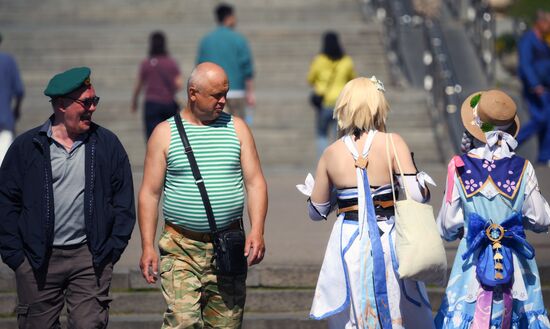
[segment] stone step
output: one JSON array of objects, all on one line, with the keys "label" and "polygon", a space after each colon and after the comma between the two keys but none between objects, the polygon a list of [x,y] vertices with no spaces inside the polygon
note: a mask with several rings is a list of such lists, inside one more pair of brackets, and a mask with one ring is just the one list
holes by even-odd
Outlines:
[{"label": "stone step", "polygon": [[[247,289],[247,293],[245,311],[257,313],[274,313],[297,312],[297,311],[306,312],[309,310],[314,293],[313,289]],[[151,291],[112,292],[113,301],[110,305],[110,314],[138,314],[149,313],[162,314],[166,308],[166,305],[162,294],[160,290],[149,290]],[[16,293],[2,293],[0,296],[0,316],[4,316],[13,315],[17,300]],[[136,303],[137,299],[141,302]]]},{"label": "stone step", "polygon": [[[76,65],[90,65],[94,70],[94,80],[99,86],[116,87],[126,86],[130,88],[136,75],[137,65],[143,58],[147,46],[143,31],[117,27],[113,32],[111,27],[96,26],[92,29],[85,26],[47,27],[13,32],[15,40],[6,40],[2,48],[15,54],[23,73],[23,78],[28,89],[36,86],[41,90],[53,71]],[[296,30],[287,30],[270,26],[269,29],[255,29],[248,32],[244,27],[243,32],[249,37],[257,65],[258,77],[261,86],[262,74],[270,80],[277,81],[279,76],[285,82],[295,82],[299,72],[301,81],[305,81],[305,76],[311,57],[319,50],[319,28],[315,32]],[[370,73],[380,67],[385,67],[384,52],[380,38],[380,30],[374,25],[352,31],[341,31],[343,43],[349,54],[357,58],[365,53],[365,44],[369,45],[367,50],[369,55],[357,62],[358,70]],[[182,66],[185,76],[186,69],[192,66],[197,38],[189,40],[190,32],[174,34],[183,39],[176,38],[170,42],[170,48],[175,58],[182,61]],[[182,27],[174,26],[171,30],[178,31]],[[302,71],[296,71],[295,67],[302,67]],[[66,34],[61,37],[57,34],[62,32]],[[91,47],[88,40],[94,40]],[[288,67],[281,71],[281,66]],[[362,62],[370,63],[365,66]],[[269,83],[268,88],[274,85]]]},{"label": "stone step", "polygon": [[[95,52],[113,50],[118,50],[130,55],[132,51],[141,51],[137,55],[147,53],[148,35],[151,31],[151,25],[128,24],[104,24],[93,26],[85,23],[79,24],[51,24],[40,25],[41,29],[36,31],[37,26],[29,25],[12,25],[5,27],[10,33],[4,37],[7,46],[14,49],[40,49],[40,45],[44,44],[45,58],[53,58],[52,53],[63,53],[69,50],[79,51],[85,55],[89,54],[93,57]],[[300,45],[294,51],[299,52],[305,47],[311,47],[320,48],[320,40],[324,30],[316,26],[302,22],[295,24],[273,20],[267,20],[264,25],[250,24],[240,24],[238,30],[251,40],[251,44],[264,46],[268,49],[277,49],[278,45]],[[383,41],[382,30],[378,23],[361,23],[347,22],[336,28],[344,47],[358,50],[361,45],[351,41],[358,39],[370,39]],[[162,26],[167,36],[169,49],[190,52],[193,48],[189,46],[189,42],[199,40],[201,35],[192,36],[198,32],[207,32],[216,26],[210,22],[206,22],[191,29],[182,30],[180,24],[167,24]],[[379,52],[384,46],[380,42],[369,46],[369,48]],[[67,36],[69,40],[58,40],[59,35]],[[176,42],[180,40],[187,40],[187,45]],[[106,58],[114,54],[106,53]],[[80,37],[90,38],[82,41]],[[111,32],[106,34],[101,32]],[[83,49],[85,45],[89,46]]]},{"label": "stone step", "polygon": [[[314,111],[305,103],[303,107],[290,113],[286,108],[267,110],[257,109],[254,118],[253,131],[262,162],[267,165],[289,165],[293,166],[306,165],[315,160],[315,149],[314,142],[315,134]],[[141,165],[145,154],[145,147],[141,117],[124,111],[115,114],[104,111],[98,111],[95,116],[96,122],[109,128],[118,135],[130,156],[131,163]],[[425,134],[431,127],[427,117],[422,120],[421,111],[415,111],[414,120],[406,120],[406,118],[399,118],[397,113],[392,113],[388,125],[389,131],[398,132],[405,138],[419,163],[428,163],[432,161],[440,161],[435,141],[426,139]],[[20,129],[28,128],[40,124],[44,119],[45,115],[40,117],[38,123],[35,116],[24,116],[19,125]],[[112,120],[113,115],[117,117],[117,121]]]},{"label": "stone step", "polygon": [[[293,329],[323,329],[328,328],[326,321],[316,321],[308,319],[308,312],[278,313],[256,313],[246,312],[244,316],[243,325],[243,329],[274,329],[278,328]],[[144,313],[142,314],[130,315],[112,314],[109,318],[109,329],[158,329],[162,324],[162,313],[154,314]],[[12,329],[17,327],[16,319],[13,317],[0,318],[0,329]],[[63,316],[61,319],[62,326],[66,324],[66,318]]]},{"label": "stone step", "polygon": [[[261,88],[256,91],[257,105],[258,110],[275,113],[283,111],[292,112],[309,106],[309,96],[310,88],[304,78],[296,81],[291,85],[280,85],[274,88]],[[403,119],[407,121],[416,119],[418,115],[428,116],[424,93],[412,92],[402,88],[387,86],[387,98],[390,104],[389,120]],[[131,92],[123,89],[113,89],[102,90],[100,86],[95,89],[101,97],[101,101],[95,116],[114,115],[118,118],[126,120],[135,116],[129,110]],[[49,107],[48,98],[42,94],[45,86],[35,86],[26,88],[26,92],[30,97],[24,99],[24,107],[23,116],[28,113],[45,113],[44,109]],[[178,95],[181,105],[185,104],[185,95],[182,90]]]},{"label": "stone step", "polygon": [[[22,78],[25,84],[28,98],[44,97],[42,93],[53,73],[69,67],[80,66],[89,66],[93,69],[92,77],[95,89],[105,97],[112,93],[124,93],[129,100],[132,94],[132,89],[135,80],[140,59],[131,60],[131,64],[126,65],[104,66],[94,65],[78,60],[73,62],[63,61],[61,66],[49,64],[35,67],[20,66],[22,70]],[[303,90],[306,95],[310,89],[306,80],[311,57],[312,59],[316,52],[309,52],[306,60],[303,56],[294,58],[301,63],[297,67],[291,68],[273,66],[268,69],[257,67],[256,86],[258,91],[262,90],[278,89],[291,86],[295,89]],[[383,61],[377,62],[370,61],[355,66],[358,76],[369,76],[374,75],[387,82],[389,74]],[[193,64],[182,66],[186,78]],[[356,59],[363,55],[350,55]]]},{"label": "stone step", "polygon": [[[274,289],[268,290],[248,289],[245,310],[245,326],[252,328],[260,328],[255,325],[263,324],[270,325],[266,328],[279,328],[285,325],[290,325],[290,328],[311,328],[302,326],[316,324],[318,329],[324,322],[314,322],[308,319],[308,314],[314,293],[314,289],[298,289],[286,290]],[[110,313],[111,317],[110,328],[128,328],[136,322],[141,324],[134,328],[153,328],[153,324],[159,325],[162,320],[162,315],[166,307],[164,300],[160,291],[156,291],[122,293],[118,292],[112,292],[113,300],[110,306]],[[12,328],[15,322],[14,310],[16,303],[15,293],[0,294],[0,328]],[[441,304],[445,289],[441,287],[427,287],[429,300],[435,313]],[[542,287],[543,299],[549,300],[550,296],[550,288]],[[61,319],[65,320],[65,311]],[[141,302],[136,303],[137,299]]]},{"label": "stone step", "polygon": [[[135,50],[129,49],[97,50],[85,54],[77,50],[69,49],[66,53],[56,52],[51,53],[47,56],[41,55],[44,49],[9,49],[12,54],[25,52],[25,56],[18,56],[17,61],[20,68],[23,72],[30,71],[24,78],[29,76],[30,82],[37,81],[40,76],[51,76],[52,67],[88,66],[94,69],[94,77],[99,78],[108,71],[100,67],[113,67],[123,72],[130,71],[132,79],[137,72],[138,66],[145,57],[143,50],[145,46]],[[299,44],[278,44],[272,48],[258,44],[252,43],[252,51],[255,58],[256,70],[266,75],[270,75],[274,73],[293,73],[297,69],[301,71],[309,69],[309,60],[319,51],[319,43],[317,42],[309,47]],[[360,64],[367,68],[382,66],[386,66],[383,49],[370,49],[366,51],[361,47],[348,47],[344,46],[346,51],[353,59],[363,55],[367,52],[368,56],[364,60],[366,64]],[[172,52],[174,58],[180,63],[185,75],[189,72],[188,62],[194,61],[196,54],[196,49],[193,45],[187,53]],[[348,41],[361,44],[365,42],[364,38]],[[280,60],[288,61],[285,65],[281,66]],[[285,50],[289,50],[282,55],[281,52]],[[115,53],[107,54],[110,50]],[[302,59],[309,59],[304,63]],[[282,66],[286,70],[281,70]]]},{"label": "stone step", "polygon": [[[215,5],[211,2],[189,1],[184,2],[171,0],[157,3],[153,6],[146,2],[119,2],[105,0],[83,12],[77,2],[59,0],[47,5],[30,1],[16,1],[3,0],[0,4],[3,9],[0,13],[0,20],[7,23],[18,22],[23,18],[30,19],[35,23],[53,21],[63,14],[64,22],[74,23],[87,22],[93,23],[114,22],[133,22],[137,20],[141,22],[178,22],[184,25],[190,25],[213,21],[212,10]],[[242,2],[236,4],[237,14],[241,21],[252,22],[261,22],[267,20],[286,20],[320,22],[329,24],[333,22],[341,22],[347,18],[350,10],[355,10],[356,14],[353,20],[360,21],[361,17],[357,2],[352,0],[340,1],[329,1],[325,0],[285,6],[278,2],[270,1],[261,1],[257,3]]]},{"label": "stone step", "polygon": [[[320,269],[321,264],[309,265],[297,265],[293,266],[280,264],[279,265],[271,264],[266,265],[262,264],[249,268],[247,282],[248,289],[256,295],[252,309],[264,309],[267,302],[263,298],[272,290],[283,297],[290,291],[296,290],[301,294],[315,287]],[[121,301],[130,293],[148,293],[160,289],[160,284],[151,285],[146,283],[138,269],[132,269],[116,267],[112,279],[111,288],[113,292],[119,294]],[[4,265],[0,265],[0,295],[4,296],[0,305],[9,304],[15,294],[15,278],[13,272]],[[544,289],[550,289],[550,263],[537,256],[539,276]],[[448,270],[449,274],[457,251],[454,245],[447,245]],[[4,309],[1,313],[9,312]],[[549,252],[542,247],[542,251]],[[285,306],[278,306],[278,310]],[[438,292],[437,287],[432,287]]]}]

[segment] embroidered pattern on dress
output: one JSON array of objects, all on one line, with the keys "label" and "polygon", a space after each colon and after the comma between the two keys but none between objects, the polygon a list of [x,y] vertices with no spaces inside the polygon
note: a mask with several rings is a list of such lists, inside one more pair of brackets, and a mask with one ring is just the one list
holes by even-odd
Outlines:
[{"label": "embroidered pattern on dress", "polygon": [[457,170],[460,184],[467,197],[471,197],[484,189],[487,184],[493,184],[498,193],[510,199],[514,198],[519,186],[528,162],[523,158],[516,156],[509,158],[504,158],[491,161],[467,155],[462,155],[461,157],[465,165]]},{"label": "embroidered pattern on dress", "polygon": [[485,159],[484,161],[483,159],[483,163],[482,167],[486,169],[489,172],[496,168],[496,163],[495,165],[494,161],[489,162],[489,161]]}]

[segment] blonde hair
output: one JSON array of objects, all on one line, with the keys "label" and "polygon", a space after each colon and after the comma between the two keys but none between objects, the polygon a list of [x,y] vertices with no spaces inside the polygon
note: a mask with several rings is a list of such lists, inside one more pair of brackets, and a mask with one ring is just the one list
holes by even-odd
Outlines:
[{"label": "blonde hair", "polygon": [[337,122],[340,137],[342,136],[355,134],[360,131],[367,131],[371,129],[385,131],[385,123],[387,115],[389,111],[389,105],[382,91],[378,89],[377,85],[368,78],[360,77],[350,81],[345,85],[336,102],[333,116]]}]

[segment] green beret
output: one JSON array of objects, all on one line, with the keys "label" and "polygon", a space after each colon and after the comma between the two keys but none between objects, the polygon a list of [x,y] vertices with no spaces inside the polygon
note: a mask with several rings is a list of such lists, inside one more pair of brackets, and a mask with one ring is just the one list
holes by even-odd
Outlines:
[{"label": "green beret", "polygon": [[44,91],[44,94],[52,98],[62,96],[70,93],[78,89],[84,85],[90,85],[90,78],[91,70],[87,67],[77,67],[58,74],[53,77],[49,82],[48,85]]}]

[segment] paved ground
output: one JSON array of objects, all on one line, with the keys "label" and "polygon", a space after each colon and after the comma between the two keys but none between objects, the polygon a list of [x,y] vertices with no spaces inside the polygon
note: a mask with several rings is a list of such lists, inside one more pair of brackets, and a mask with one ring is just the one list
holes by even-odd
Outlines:
[{"label": "paved ground", "polygon": [[[306,209],[305,197],[296,190],[295,185],[303,182],[308,171],[314,172],[306,168],[297,170],[268,168],[265,171],[269,189],[269,208],[266,226],[266,238],[267,251],[265,259],[261,266],[276,265],[317,265],[321,263],[335,216],[331,215],[327,222],[314,222],[308,219]],[[442,199],[445,174],[444,165],[424,166],[438,184],[437,188],[432,188],[432,198],[431,203],[437,215]],[[537,249],[537,259],[540,265],[550,266],[550,240],[547,234],[529,234],[529,240]],[[131,241],[118,266],[122,268],[137,268],[140,254],[139,234],[137,226]],[[550,199],[550,180],[540,181],[543,194]],[[447,243],[449,260],[453,260],[456,243]],[[541,176],[550,176],[550,169],[540,167],[538,171]]]}]

